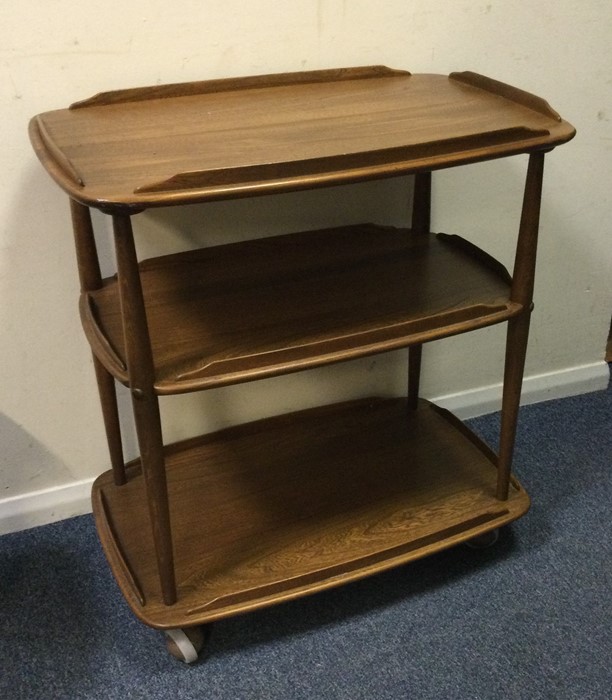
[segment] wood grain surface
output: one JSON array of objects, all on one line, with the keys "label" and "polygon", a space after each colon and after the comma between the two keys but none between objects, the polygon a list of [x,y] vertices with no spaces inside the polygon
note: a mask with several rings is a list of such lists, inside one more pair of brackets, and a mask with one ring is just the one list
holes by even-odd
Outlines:
[{"label": "wood grain surface", "polygon": [[575,130],[540,99],[512,87],[471,73],[421,76],[379,67],[204,82],[121,91],[87,100],[77,108],[52,111],[33,118],[29,133],[38,156],[56,181],[76,200],[107,210],[132,209],[308,188],[433,169],[539,149],[549,149],[572,138]]},{"label": "wood grain surface", "polygon": [[416,411],[409,411],[406,400],[373,398],[302,411],[233,428],[165,448],[179,602],[167,607],[161,599],[139,465],[130,466],[128,484],[117,488],[110,472],[98,478],[94,490],[94,508],[105,550],[116,563],[113,571],[136,614],[148,624],[157,627],[193,625],[338,585],[429,554],[516,519],[528,509],[530,499],[513,479],[508,502],[496,500],[496,469],[491,451],[443,412],[422,401]]},{"label": "wood grain surface", "polygon": [[[520,312],[522,305],[510,302],[510,277],[503,267],[463,239],[454,236],[412,235],[409,230],[371,225],[355,226],[299,233],[191,251],[142,262],[140,272],[155,366],[155,387],[160,394],[183,392],[273,375],[388,350],[500,322]],[[99,358],[116,377],[127,383],[127,364],[117,282],[110,278],[102,288],[83,295],[82,311],[86,332]]]}]

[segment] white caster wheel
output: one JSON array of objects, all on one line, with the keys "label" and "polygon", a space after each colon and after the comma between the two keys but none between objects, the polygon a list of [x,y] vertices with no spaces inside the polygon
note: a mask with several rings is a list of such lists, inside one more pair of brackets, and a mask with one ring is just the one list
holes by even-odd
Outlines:
[{"label": "white caster wheel", "polygon": [[202,626],[198,627],[169,629],[164,632],[166,640],[167,649],[171,656],[187,664],[194,663],[197,659],[209,635],[209,631],[208,627]]},{"label": "white caster wheel", "polygon": [[472,549],[485,549],[494,545],[499,540],[499,529],[494,529],[468,540],[465,544]]}]

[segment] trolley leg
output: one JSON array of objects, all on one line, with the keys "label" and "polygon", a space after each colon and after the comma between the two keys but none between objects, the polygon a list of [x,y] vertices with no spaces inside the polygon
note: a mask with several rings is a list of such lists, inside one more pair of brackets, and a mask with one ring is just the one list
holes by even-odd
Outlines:
[{"label": "trolley leg", "polygon": [[[431,190],[432,176],[431,172],[424,172],[415,174],[411,229],[413,235],[429,234],[430,230],[431,210]],[[419,394],[422,354],[422,343],[409,347],[408,390],[408,407],[412,410],[417,408]]]},{"label": "trolley leg", "polygon": [[132,389],[132,400],[143,475],[148,503],[149,515],[156,555],[162,596],[165,604],[170,605],[176,602],[176,591],[173,550],[163,442],[158,399],[151,389],[147,392],[137,389]]},{"label": "trolley leg", "polygon": [[419,392],[422,352],[422,344],[418,344],[410,347],[409,352],[408,383],[408,408],[414,411],[417,407]]},{"label": "trolley leg", "polygon": [[119,486],[126,483],[126,476],[123,452],[115,382],[114,378],[105,369],[98,359],[94,356],[94,363],[106,434],[115,484]]},{"label": "trolley leg", "polygon": [[[80,283],[82,294],[102,287],[102,280],[90,210],[86,206],[72,199],[70,203]],[[105,369],[94,354],[94,365],[98,387],[115,484],[120,485],[124,484],[126,480],[115,384],[114,379]]]},{"label": "trolley leg", "polygon": [[162,597],[165,604],[170,605],[176,602],[177,596],[175,579],[173,550],[162,432],[158,398],[154,390],[155,374],[150,338],[130,216],[116,214],[113,218],[121,307],[131,394],[153,540],[155,549]]},{"label": "trolley leg", "polygon": [[508,322],[503,394],[498,469],[497,494],[499,500],[507,500],[519,409],[524,366],[526,354],[530,320],[530,311],[526,312]]},{"label": "trolley leg", "polygon": [[497,496],[499,500],[507,500],[522,382],[527,346],[533,295],[544,164],[544,152],[537,152],[530,155],[525,186],[510,298],[522,306],[522,312],[508,322],[502,406],[502,420],[500,432],[500,449],[498,467]]}]

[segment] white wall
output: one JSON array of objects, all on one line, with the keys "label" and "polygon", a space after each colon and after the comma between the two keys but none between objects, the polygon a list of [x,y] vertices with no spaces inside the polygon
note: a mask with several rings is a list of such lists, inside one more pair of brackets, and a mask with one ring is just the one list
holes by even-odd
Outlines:
[{"label": "white wall", "polygon": [[[208,0],[75,2],[71,0],[23,0],[5,7],[0,25],[0,80],[2,107],[0,193],[0,522],[4,514],[8,529],[78,511],[91,477],[109,468],[89,353],[80,329],[76,305],[78,289],[66,198],[43,172],[28,143],[26,132],[28,118],[103,90],[159,83],[330,67],[379,64],[420,72],[479,71],[541,95],[579,129],[577,139],[548,156],[543,209],[535,312],[526,375],[550,374],[549,385],[586,367],[602,381],[604,347],[612,309],[610,223],[612,219],[612,54],[609,32],[612,22],[612,5],[605,0],[513,0],[379,0],[294,0],[290,3],[271,0]],[[160,250],[157,231],[168,230],[170,242],[183,246],[193,242],[181,227],[195,217],[206,217],[210,241],[223,239],[234,221],[246,219],[257,234],[367,218],[400,224],[405,219],[409,181],[390,181],[332,193],[305,193],[230,205],[225,203],[178,212],[162,211],[137,217],[138,238],[146,255]],[[405,373],[403,352],[310,373],[165,401],[166,431],[170,439],[256,415],[370,391],[401,392]],[[521,157],[437,174],[435,178],[434,228],[465,234],[511,265],[526,160]],[[424,394],[432,396],[466,392],[500,381],[503,329],[494,328],[430,345],[425,356]],[[51,508],[26,520],[20,514],[38,500],[29,497],[42,490]],[[128,453],[135,450],[128,414]]]}]

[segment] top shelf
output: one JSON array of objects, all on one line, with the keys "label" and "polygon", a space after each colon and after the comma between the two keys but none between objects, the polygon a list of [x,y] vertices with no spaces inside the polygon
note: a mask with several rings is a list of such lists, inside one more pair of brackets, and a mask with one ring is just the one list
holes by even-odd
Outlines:
[{"label": "top shelf", "polygon": [[571,139],[576,131],[542,99],[472,72],[443,75],[416,75],[377,66],[180,84],[103,93],[65,109],[39,114],[30,123],[30,137],[39,158],[60,186],[79,202],[113,212],[295,190],[436,169],[541,149],[548,150]]}]

